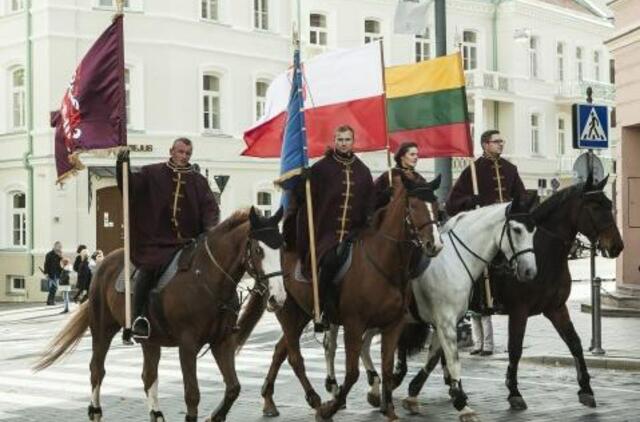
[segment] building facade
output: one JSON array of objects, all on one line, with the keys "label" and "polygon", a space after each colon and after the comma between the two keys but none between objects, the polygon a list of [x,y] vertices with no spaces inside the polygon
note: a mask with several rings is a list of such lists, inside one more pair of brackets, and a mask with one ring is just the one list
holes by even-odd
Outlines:
[{"label": "building facade", "polygon": [[[279,168],[277,161],[242,158],[242,133],[264,113],[266,90],[271,80],[290,65],[292,24],[301,16],[303,57],[309,57],[331,49],[355,47],[382,37],[387,66],[432,58],[435,52],[435,27],[432,4],[428,25],[421,37],[393,33],[394,0],[301,0],[299,15],[296,0],[126,0],[125,49],[129,142],[132,146],[132,165],[138,166],[167,159],[172,139],[185,135],[195,142],[194,160],[219,195],[223,217],[238,208],[253,204],[270,213],[279,205],[279,192],[272,187]],[[82,160],[89,168],[62,186],[56,186],[49,112],[59,107],[63,92],[80,59],[108,24],[114,11],[114,0],[0,0],[0,184],[0,300],[41,300],[39,267],[54,241],[61,240],[66,255],[72,256],[78,243],[110,251],[121,242],[119,199],[114,177],[115,157],[88,155]],[[570,104],[583,99],[586,86],[594,87],[596,101],[614,105],[614,92],[610,77],[610,56],[603,43],[614,32],[607,11],[587,0],[449,0],[447,4],[447,51],[462,50],[477,150],[479,133],[488,128],[499,127],[507,140],[506,155],[519,166],[527,187],[549,192],[552,177],[569,184],[572,164]],[[364,157],[376,174],[385,170],[386,160],[384,153],[370,153]],[[432,160],[422,160],[421,169],[430,175],[433,168]],[[465,164],[463,160],[454,160],[455,172]]]},{"label": "building facade", "polygon": [[631,307],[640,308],[640,227],[640,167],[637,162],[640,155],[640,9],[637,2],[629,0],[615,0],[608,3],[613,10],[616,20],[616,30],[607,43],[616,60],[616,85],[618,89],[618,124],[621,129],[621,139],[617,157],[620,164],[620,172],[617,182],[617,188],[621,194],[618,198],[618,219],[625,246],[624,250],[618,259],[616,271],[617,285],[616,292],[609,295],[607,304],[613,304],[622,307]]}]

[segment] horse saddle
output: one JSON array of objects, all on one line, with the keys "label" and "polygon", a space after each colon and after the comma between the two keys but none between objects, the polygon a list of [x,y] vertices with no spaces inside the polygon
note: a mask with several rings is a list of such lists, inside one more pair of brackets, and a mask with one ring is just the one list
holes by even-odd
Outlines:
[{"label": "horse saddle", "polygon": [[[155,290],[160,290],[166,286],[174,277],[179,270],[182,271],[181,258],[185,251],[184,249],[180,249],[173,257],[169,264],[166,267],[159,278],[156,285]],[[117,279],[115,287],[118,293],[125,293],[124,276],[124,267],[120,272]],[[131,281],[131,293],[133,293],[136,280],[137,269],[132,262],[130,268],[131,273],[130,277]]]},{"label": "horse saddle", "polygon": [[[339,268],[335,276],[332,281],[332,284],[339,285],[345,275],[350,268],[352,263],[353,247],[353,242],[346,242],[342,245],[345,245],[346,250],[337,252],[340,259]],[[307,279],[302,272],[302,265],[300,260],[298,259],[296,263],[294,274],[294,279],[299,282],[307,283],[311,283],[311,280]]]}]

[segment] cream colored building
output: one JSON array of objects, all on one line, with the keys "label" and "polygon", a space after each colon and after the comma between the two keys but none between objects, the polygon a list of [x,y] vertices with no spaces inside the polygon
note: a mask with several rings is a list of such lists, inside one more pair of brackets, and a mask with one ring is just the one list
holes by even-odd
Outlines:
[{"label": "cream colored building", "polygon": [[[131,160],[137,166],[166,159],[171,140],[184,135],[196,142],[194,158],[217,191],[216,176],[230,176],[220,197],[223,214],[254,203],[266,211],[274,211],[280,199],[271,182],[278,173],[278,161],[241,158],[242,134],[264,110],[264,95],[269,82],[291,64],[291,28],[298,15],[295,0],[127,0],[125,32],[129,128],[129,143],[136,147]],[[0,0],[0,188],[0,301],[42,300],[38,267],[55,240],[62,241],[66,255],[73,257],[77,244],[87,244],[91,250],[117,243],[120,235],[112,157],[84,157],[89,169],[61,187],[56,187],[49,112],[57,108],[75,66],[111,19],[114,0]],[[518,165],[528,188],[544,184],[549,191],[551,178],[569,182],[574,153],[571,149],[570,104],[583,99],[586,86],[594,86],[597,101],[613,105],[615,92],[610,82],[609,53],[603,42],[614,34],[607,9],[597,0],[447,0],[447,50],[463,49],[467,73],[469,104],[476,135],[486,128],[500,127],[508,141],[506,154]],[[397,0],[301,0],[303,58],[331,49],[356,47],[372,39],[383,37],[387,65],[408,63],[433,57],[435,50],[433,8],[423,37],[394,34],[392,17]],[[387,157],[377,152],[364,157],[376,173],[384,170]],[[432,160],[422,160],[421,169],[432,172]],[[25,9],[31,2],[29,20]]]}]

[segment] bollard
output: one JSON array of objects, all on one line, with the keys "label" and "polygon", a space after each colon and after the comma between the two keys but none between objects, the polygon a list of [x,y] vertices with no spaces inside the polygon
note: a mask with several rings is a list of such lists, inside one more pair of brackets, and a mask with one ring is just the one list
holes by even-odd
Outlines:
[{"label": "bollard", "polygon": [[593,355],[605,355],[605,350],[602,349],[602,340],[601,317],[601,301],[600,290],[602,281],[600,277],[594,277],[592,283],[592,346],[590,349]]}]

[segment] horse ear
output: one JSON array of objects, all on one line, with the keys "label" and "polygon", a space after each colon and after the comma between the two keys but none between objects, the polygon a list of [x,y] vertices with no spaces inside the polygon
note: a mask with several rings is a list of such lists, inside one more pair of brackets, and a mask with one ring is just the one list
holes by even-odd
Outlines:
[{"label": "horse ear", "polygon": [[400,176],[403,184],[406,190],[408,191],[412,190],[415,186],[415,182],[401,173]]},{"label": "horse ear", "polygon": [[599,182],[594,186],[594,190],[603,190],[607,183],[609,176],[609,174],[607,174],[607,175],[603,180]]},{"label": "horse ear", "polygon": [[591,172],[589,172],[586,181],[584,185],[584,192],[588,192],[592,190],[593,186],[593,173]]},{"label": "horse ear", "polygon": [[277,225],[281,220],[283,216],[284,210],[282,206],[281,206],[275,214],[269,219],[269,223],[273,225]]},{"label": "horse ear", "polygon": [[252,228],[260,227],[260,218],[255,209],[252,205],[250,209],[249,216],[250,224]]},{"label": "horse ear", "polygon": [[438,175],[435,179],[428,183],[432,190],[435,191],[440,188],[441,182],[441,174],[438,174]]}]

